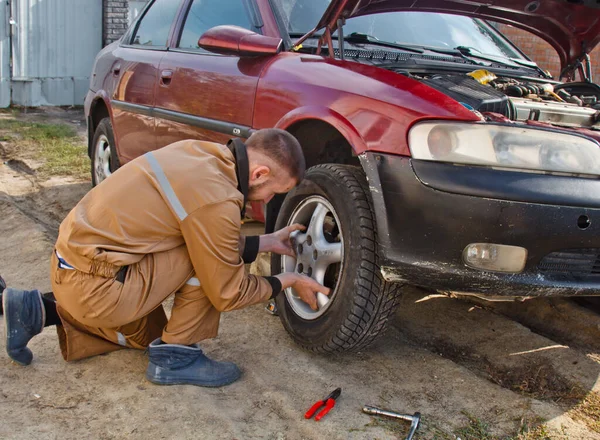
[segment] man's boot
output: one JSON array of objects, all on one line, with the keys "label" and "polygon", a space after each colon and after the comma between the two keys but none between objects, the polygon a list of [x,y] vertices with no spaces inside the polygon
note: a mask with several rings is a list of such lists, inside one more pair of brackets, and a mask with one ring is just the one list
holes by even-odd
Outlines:
[{"label": "man's boot", "polygon": [[36,335],[40,333],[44,327],[45,321],[45,309],[43,305],[41,293],[38,290],[26,291],[8,288],[3,294],[2,298],[6,335],[6,350],[11,359],[22,365],[28,365],[32,362],[33,355],[31,351],[27,346],[28,342]]},{"label": "man's boot", "polygon": [[149,363],[146,373],[146,377],[150,382],[161,385],[189,384],[208,387],[220,387],[236,381],[241,375],[241,371],[234,363],[213,361],[204,355],[198,344],[192,346],[169,344],[163,344],[159,338],[149,344]]}]

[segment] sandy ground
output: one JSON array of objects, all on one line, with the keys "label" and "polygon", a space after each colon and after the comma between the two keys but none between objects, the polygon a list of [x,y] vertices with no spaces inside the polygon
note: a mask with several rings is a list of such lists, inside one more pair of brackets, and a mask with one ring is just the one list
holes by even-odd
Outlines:
[{"label": "sandy ground", "polygon": [[[522,425],[543,423],[549,435],[523,438],[600,439],[597,420],[583,414],[590,411],[589,401],[600,391],[600,315],[567,300],[551,300],[497,306],[447,298],[408,287],[388,333],[370,349],[359,353],[325,356],[306,353],[290,339],[277,318],[267,313],[262,305],[222,315],[220,336],[202,344],[206,352],[215,359],[236,361],[245,373],[240,381],[222,389],[206,389],[189,386],[158,387],[143,379],[148,358],[143,351],[127,350],[72,363],[62,361],[54,327],[47,328],[29,344],[35,355],[32,365],[23,368],[11,362],[0,345],[0,438],[21,439],[144,439],[389,439],[404,438],[408,424],[363,415],[360,410],[366,403],[410,414],[419,410],[423,417],[417,439],[455,439],[471,419],[487,424],[488,436],[462,435],[462,439],[513,437]],[[14,164],[19,155],[17,146],[3,146],[3,162],[13,158],[12,166],[0,165],[0,271],[11,287],[49,290],[48,260],[60,221],[90,188],[90,183],[59,178],[43,182]],[[320,422],[302,419],[309,406],[338,386],[343,391],[334,410]],[[84,129],[80,112],[49,114]],[[262,263],[251,269],[258,272],[269,270]],[[49,118],[46,114],[27,118]],[[6,336],[2,326],[0,341]]]}]

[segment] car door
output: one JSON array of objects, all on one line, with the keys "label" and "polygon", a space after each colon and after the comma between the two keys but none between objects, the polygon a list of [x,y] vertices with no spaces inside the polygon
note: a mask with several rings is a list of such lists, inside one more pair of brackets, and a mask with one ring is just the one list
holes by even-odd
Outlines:
[{"label": "car door", "polygon": [[155,102],[155,93],[160,62],[167,50],[169,38],[182,1],[168,0],[153,0],[145,10],[135,26],[124,36],[121,44],[114,52],[116,58],[111,70],[116,82],[111,98],[113,112],[113,128],[122,164],[146,152],[157,148],[155,132],[155,121],[152,113]]},{"label": "car door", "polygon": [[235,25],[260,33],[261,22],[259,13],[254,0],[188,0],[180,28],[174,37],[168,52],[161,61],[155,106],[156,132],[159,145],[163,146],[179,140],[192,138],[224,143],[233,136],[248,137],[253,118],[254,101],[259,75],[265,63],[269,62],[270,57],[244,57],[213,54],[198,47],[199,37],[207,30],[218,25]]}]

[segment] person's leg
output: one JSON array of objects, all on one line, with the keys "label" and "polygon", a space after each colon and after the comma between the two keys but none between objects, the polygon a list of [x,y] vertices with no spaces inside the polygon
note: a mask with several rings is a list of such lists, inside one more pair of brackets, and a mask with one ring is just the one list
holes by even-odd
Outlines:
[{"label": "person's leg", "polygon": [[112,279],[61,269],[55,269],[52,281],[62,325],[57,326],[62,355],[68,361],[75,360],[124,348],[132,348],[145,349],[151,341],[159,337],[167,321],[161,303],[171,294],[179,290],[192,275],[193,269],[185,246],[168,251],[147,255],[139,262],[128,267],[125,277]]},{"label": "person's leg", "polygon": [[192,277],[178,291],[175,295],[172,309],[171,316],[162,334],[162,341],[168,344],[191,345],[199,342],[205,339],[214,338],[218,332],[220,313],[214,307],[204,292],[197,278]]},{"label": "person's leg", "polygon": [[[241,376],[241,372],[237,366],[230,362],[221,362],[213,361],[203,354],[197,342],[217,336],[220,315],[205,294],[198,279],[192,276],[186,282],[175,294],[171,316],[162,334],[162,338],[157,338],[148,346],[149,362],[145,377],[153,383],[161,385],[188,384],[211,387],[223,386],[233,382]],[[180,254],[178,258],[187,259],[188,255]]]},{"label": "person's leg", "polygon": [[57,308],[56,300],[52,298],[53,296],[51,292],[46,293],[42,294],[42,303],[45,309],[45,322],[44,327],[47,327],[55,325],[61,325],[61,321],[58,313]]},{"label": "person's leg", "polygon": [[220,314],[206,296],[197,278],[193,277],[175,294],[171,317],[162,334],[162,338],[152,342],[149,347],[149,363],[146,373],[146,378],[153,383],[162,385],[183,384],[190,384],[211,387],[222,386],[233,382],[241,376],[239,368],[231,362],[216,362],[205,356],[199,346],[198,341],[217,336]]},{"label": "person's leg", "polygon": [[178,290],[194,272],[190,262],[186,265],[173,255],[187,254],[187,250],[183,247],[175,250],[146,256],[140,263],[130,266],[125,280],[119,277],[109,278],[87,274],[74,270],[60,268],[54,252],[51,258],[51,281],[58,304],[48,295],[42,295],[38,290],[26,291],[9,289],[3,293],[2,299],[6,329],[6,348],[10,357],[21,365],[28,365],[32,359],[32,353],[26,346],[34,336],[40,333],[45,326],[56,325],[61,351],[66,361],[75,360],[124,348],[146,348],[151,341],[160,336],[167,321],[161,303],[170,294]]},{"label": "person's leg", "polygon": [[[125,347],[138,348],[148,348],[149,358],[147,377],[151,382],[158,384],[191,384],[205,386],[220,386],[234,381],[242,375],[236,365],[229,362],[217,362],[207,358],[197,344],[202,339],[217,336],[219,313],[209,301],[194,275],[193,267],[186,247],[182,246],[170,251],[145,256],[139,263],[131,265],[122,283],[115,281],[86,276],[81,277],[76,292],[72,289],[54,289],[63,326],[57,326],[63,354],[68,361]],[[171,293],[175,293],[171,319],[167,322],[161,304]]]},{"label": "person's leg", "polygon": [[[57,328],[61,350],[66,361],[75,360],[128,347],[135,348],[148,348],[150,359],[147,376],[150,381],[159,384],[185,383],[204,386],[221,386],[237,380],[241,373],[235,364],[228,362],[215,362],[205,356],[197,343],[203,339],[215,336],[218,330],[219,314],[205,295],[198,281],[193,276],[193,269],[186,247],[182,246],[170,251],[145,256],[139,263],[130,266],[126,276],[123,280],[111,279],[58,268],[56,256],[52,255],[52,283],[57,302],[57,310],[61,323]],[[166,320],[161,303],[172,293],[176,293],[171,319],[165,328]],[[46,312],[38,291],[41,314]],[[160,340],[161,333],[166,341]]]}]

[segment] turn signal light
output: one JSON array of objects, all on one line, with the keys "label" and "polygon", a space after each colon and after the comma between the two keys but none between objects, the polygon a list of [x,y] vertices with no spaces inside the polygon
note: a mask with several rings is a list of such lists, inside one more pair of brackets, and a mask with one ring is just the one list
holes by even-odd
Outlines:
[{"label": "turn signal light", "polygon": [[527,249],[522,247],[489,243],[472,243],[465,247],[463,254],[463,260],[467,266],[480,270],[501,272],[518,273],[524,270],[527,257]]}]

